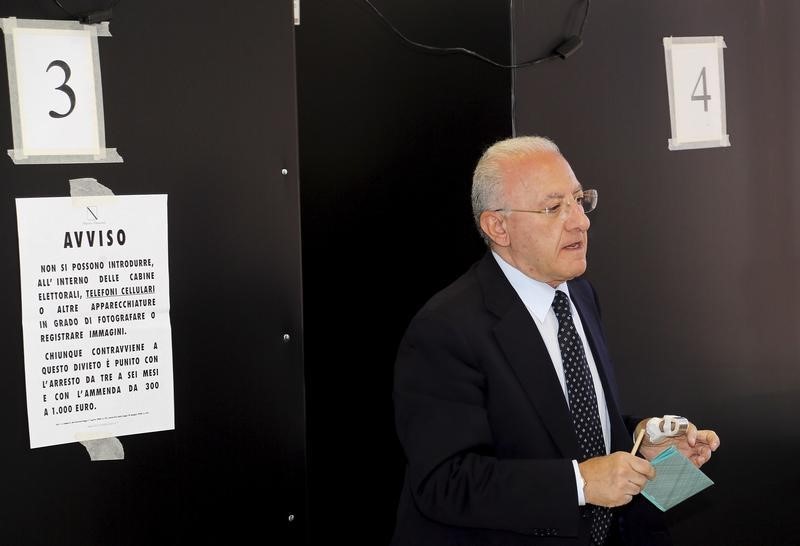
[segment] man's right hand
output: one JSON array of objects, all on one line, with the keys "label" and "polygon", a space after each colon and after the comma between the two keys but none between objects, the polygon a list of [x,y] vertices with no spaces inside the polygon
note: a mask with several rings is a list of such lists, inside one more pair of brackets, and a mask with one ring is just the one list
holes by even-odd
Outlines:
[{"label": "man's right hand", "polygon": [[648,480],[654,478],[656,473],[654,467],[646,460],[623,451],[619,451],[606,456],[594,457],[578,464],[579,470],[585,482],[584,492],[586,503],[607,507],[614,507],[629,503],[634,495],[638,495],[645,486]]}]

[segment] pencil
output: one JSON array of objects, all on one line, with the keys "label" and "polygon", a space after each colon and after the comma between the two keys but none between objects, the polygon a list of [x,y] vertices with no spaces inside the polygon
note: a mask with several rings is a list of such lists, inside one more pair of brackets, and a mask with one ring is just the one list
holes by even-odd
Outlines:
[{"label": "pencil", "polygon": [[636,454],[639,448],[645,432],[644,428],[641,429],[636,439],[635,443],[631,452],[632,456]]}]

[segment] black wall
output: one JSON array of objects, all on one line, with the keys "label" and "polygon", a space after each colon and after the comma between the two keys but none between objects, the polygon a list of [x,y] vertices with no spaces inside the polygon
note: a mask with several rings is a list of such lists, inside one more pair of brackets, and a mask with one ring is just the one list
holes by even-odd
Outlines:
[{"label": "black wall", "polygon": [[[599,207],[592,215],[588,276],[598,289],[627,409],[634,414],[682,413],[699,424],[719,430],[722,448],[704,469],[717,485],[668,512],[676,544],[797,544],[800,525],[793,512],[800,475],[794,460],[800,446],[795,419],[800,398],[799,274],[800,270],[797,134],[800,120],[793,102],[800,84],[796,67],[798,40],[794,33],[800,5],[784,1],[736,2],[724,1],[633,2],[611,0],[593,3],[581,50],[567,60],[516,73],[514,121],[518,134],[544,134],[556,139],[584,186],[599,189]],[[725,60],[727,122],[732,148],[669,152],[670,125],[662,37],[720,35],[726,40]],[[514,1],[515,52],[520,59],[542,47],[552,21],[570,19],[570,4],[560,0]]]},{"label": "black wall", "polygon": [[[393,365],[397,344],[412,314],[436,290],[444,286],[484,251],[471,220],[469,196],[472,166],[484,147],[510,133],[510,74],[468,57],[427,54],[405,45],[360,1],[303,0],[297,33],[305,323],[312,544],[328,544],[334,536],[349,544],[386,545],[392,532],[404,461],[395,435],[391,394]],[[373,3],[411,39],[435,45],[468,47],[505,62],[509,61],[508,3],[499,2],[440,0],[425,2],[377,0]]]},{"label": "black wall", "polygon": [[[2,443],[3,499],[0,514],[0,543],[12,545],[120,545],[231,544],[259,535],[265,544],[303,544],[306,527],[304,406],[301,295],[301,271],[294,48],[291,0],[237,2],[236,7],[208,1],[177,0],[159,3],[122,1],[114,9],[110,38],[99,38],[105,103],[106,141],[122,153],[124,164],[15,166],[3,152],[0,162],[2,193],[0,224],[5,235],[0,262],[4,376],[0,386]],[[14,198],[69,195],[68,178],[93,177],[119,194],[168,193],[171,307],[176,430],[120,437],[126,454],[124,461],[93,462],[79,443],[29,450],[23,367],[18,258]],[[51,1],[4,0],[0,15],[34,19],[65,18]],[[6,84],[0,85],[0,148],[13,148]],[[92,5],[64,0],[63,5],[78,10]]]}]

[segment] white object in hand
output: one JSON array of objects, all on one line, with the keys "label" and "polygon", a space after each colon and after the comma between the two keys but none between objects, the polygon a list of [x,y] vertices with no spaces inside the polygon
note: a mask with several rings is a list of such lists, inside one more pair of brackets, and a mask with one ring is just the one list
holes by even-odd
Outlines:
[{"label": "white object in hand", "polygon": [[657,444],[662,442],[667,438],[677,436],[686,432],[689,422],[687,418],[674,415],[664,415],[663,418],[653,418],[649,419],[646,425],[646,431],[648,435],[648,441],[653,444]]}]

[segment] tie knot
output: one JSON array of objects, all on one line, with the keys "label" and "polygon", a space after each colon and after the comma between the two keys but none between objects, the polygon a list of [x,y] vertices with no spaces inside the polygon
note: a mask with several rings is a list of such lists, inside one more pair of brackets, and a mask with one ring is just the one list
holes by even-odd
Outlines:
[{"label": "tie knot", "polygon": [[564,318],[571,317],[569,301],[567,295],[563,291],[557,290],[552,305],[555,314],[560,324]]}]

